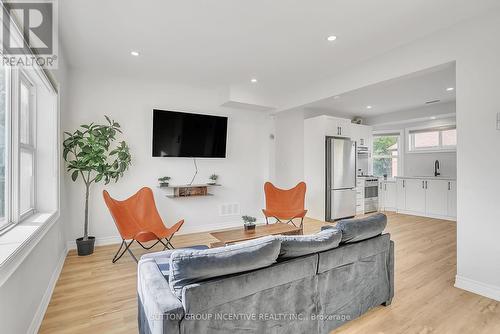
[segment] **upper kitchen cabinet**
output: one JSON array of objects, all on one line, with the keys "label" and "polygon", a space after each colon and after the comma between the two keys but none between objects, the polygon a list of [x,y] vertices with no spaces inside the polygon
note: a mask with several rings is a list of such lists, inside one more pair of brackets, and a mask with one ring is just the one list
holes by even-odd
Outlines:
[{"label": "upper kitchen cabinet", "polygon": [[345,119],[328,116],[320,116],[322,117],[326,117],[327,125],[328,136],[343,137],[351,138],[351,127],[352,125],[350,120],[349,119]]},{"label": "upper kitchen cabinet", "polygon": [[356,141],[358,147],[363,147],[368,148],[370,152],[371,151],[373,131],[371,126],[362,125],[356,124],[351,124],[351,139]]}]

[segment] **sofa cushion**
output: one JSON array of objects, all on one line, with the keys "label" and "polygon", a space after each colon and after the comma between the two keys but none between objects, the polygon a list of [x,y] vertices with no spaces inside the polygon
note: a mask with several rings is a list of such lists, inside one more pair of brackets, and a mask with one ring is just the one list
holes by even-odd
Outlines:
[{"label": "sofa cushion", "polygon": [[148,253],[141,256],[141,260],[146,259],[153,259],[157,265],[162,274],[167,280],[170,273],[170,257],[173,252],[180,249],[194,249],[198,250],[209,249],[209,247],[205,245],[194,245],[192,246],[167,250],[158,252]]},{"label": "sofa cushion", "polygon": [[338,222],[337,227],[342,233],[342,243],[350,243],[359,241],[371,238],[381,234],[385,228],[387,224],[387,218],[385,214],[379,213],[374,215],[357,219],[350,219],[342,220]]},{"label": "sofa cushion", "polygon": [[242,243],[228,246],[205,250],[176,250],[170,256],[170,270],[169,283],[172,290],[180,299],[183,287],[187,285],[214,277],[248,271],[269,266],[276,262],[280,249],[280,241],[273,236],[268,236],[261,238],[252,240]]},{"label": "sofa cushion", "polygon": [[282,241],[281,242],[280,258],[290,258],[302,256],[331,249],[337,247],[341,241],[342,233],[337,229],[333,228],[331,229],[323,230],[315,234],[309,235],[280,235],[275,237]]}]

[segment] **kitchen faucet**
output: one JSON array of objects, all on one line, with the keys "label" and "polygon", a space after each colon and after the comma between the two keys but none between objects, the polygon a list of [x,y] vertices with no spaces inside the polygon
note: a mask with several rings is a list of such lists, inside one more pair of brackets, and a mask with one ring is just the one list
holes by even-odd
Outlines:
[{"label": "kitchen faucet", "polygon": [[436,160],[434,164],[434,176],[436,177],[440,175],[441,175],[439,171],[440,167],[440,164],[438,160]]}]

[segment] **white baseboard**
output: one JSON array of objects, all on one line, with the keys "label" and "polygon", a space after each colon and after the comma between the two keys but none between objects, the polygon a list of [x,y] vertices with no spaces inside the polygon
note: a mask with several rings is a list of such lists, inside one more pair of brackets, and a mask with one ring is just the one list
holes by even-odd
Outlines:
[{"label": "white baseboard", "polygon": [[500,287],[484,283],[467,278],[456,275],[455,284],[454,286],[461,289],[493,299],[500,302]]},{"label": "white baseboard", "polygon": [[411,215],[415,216],[432,218],[437,219],[452,221],[456,222],[456,217],[446,216],[436,215],[432,214],[428,214],[420,212],[411,211],[405,210],[399,210],[393,209],[395,210],[387,210],[390,211],[394,211],[401,214]]},{"label": "white baseboard", "polygon": [[[121,237],[117,235],[118,236],[113,236],[98,238],[95,239],[95,246],[101,246],[115,244],[120,244],[122,241]],[[76,245],[76,240],[72,240],[67,242],[67,249],[69,250],[73,250],[77,248]]]},{"label": "white baseboard", "polygon": [[39,305],[27,332],[29,334],[37,334],[41,325],[46,311],[52,296],[54,289],[63,267],[67,254],[67,249],[64,249],[58,261],[55,269],[51,277],[46,290]]}]

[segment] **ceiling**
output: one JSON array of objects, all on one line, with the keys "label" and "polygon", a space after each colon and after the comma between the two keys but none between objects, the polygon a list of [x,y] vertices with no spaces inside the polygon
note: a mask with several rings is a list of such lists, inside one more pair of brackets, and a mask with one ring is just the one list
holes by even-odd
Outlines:
[{"label": "ceiling", "polygon": [[[70,67],[83,70],[161,80],[182,84],[213,87],[239,87],[268,97],[269,101],[287,96],[317,81],[333,75],[337,71],[381,54],[464,20],[484,13],[500,5],[498,0],[471,1],[467,0],[380,0],[376,1],[358,0],[317,0],[313,2],[301,0],[221,0],[213,1],[185,0],[181,1],[163,0],[134,1],[130,0],[67,0],[59,2],[61,43]],[[331,34],[339,38],[331,43],[325,39]],[[140,51],[140,56],[134,57],[129,54],[133,50]],[[258,79],[257,84],[249,81],[254,77]]]},{"label": "ceiling", "polygon": [[[305,109],[348,116],[360,116],[367,117],[380,115],[382,114],[428,106],[430,101],[439,101],[435,103],[442,103],[454,101],[456,99],[455,86],[455,67],[453,63],[410,74],[399,78],[398,78],[368,86],[336,96],[311,103],[304,106]],[[446,89],[454,88],[450,91]]]}]

